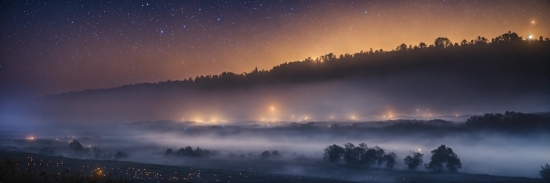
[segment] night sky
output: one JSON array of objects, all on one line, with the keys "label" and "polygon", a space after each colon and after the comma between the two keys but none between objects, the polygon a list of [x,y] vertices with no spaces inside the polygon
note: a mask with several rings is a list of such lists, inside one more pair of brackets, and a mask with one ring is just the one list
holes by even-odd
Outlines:
[{"label": "night sky", "polygon": [[337,54],[358,52],[362,50],[377,49],[391,50],[401,43],[416,45],[421,41],[432,45],[435,38],[444,36],[455,42],[473,39],[478,36],[484,36],[490,39],[509,31],[514,31],[525,38],[531,35],[536,38],[540,36],[550,37],[550,1],[495,1],[324,1],[318,0],[302,1],[107,1],[5,1],[1,1],[0,92],[5,95],[37,96],[89,89],[114,87],[126,84],[171,80],[181,80],[199,75],[218,74],[224,71],[239,73],[248,72],[255,68],[268,69],[281,63],[319,56],[331,52]]}]

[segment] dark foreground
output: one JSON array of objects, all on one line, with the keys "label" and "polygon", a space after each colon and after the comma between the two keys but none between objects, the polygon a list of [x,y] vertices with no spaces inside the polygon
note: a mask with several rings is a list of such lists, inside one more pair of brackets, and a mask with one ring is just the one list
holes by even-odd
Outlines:
[{"label": "dark foreground", "polygon": [[[330,179],[310,177],[298,175],[287,175],[208,168],[197,168],[182,166],[173,166],[138,163],[122,161],[96,160],[87,160],[47,156],[36,154],[14,152],[0,151],[0,183],[9,182],[120,182],[291,182],[313,182],[317,183],[330,182],[353,182],[342,180]],[[518,177],[508,177],[459,173],[453,174],[436,174],[424,172],[394,171],[372,169],[364,171],[365,174],[373,175],[372,181],[361,181],[364,182],[496,182],[541,182],[543,180]],[[345,167],[334,167],[345,171]],[[13,162],[18,162],[18,166],[14,166]]]}]

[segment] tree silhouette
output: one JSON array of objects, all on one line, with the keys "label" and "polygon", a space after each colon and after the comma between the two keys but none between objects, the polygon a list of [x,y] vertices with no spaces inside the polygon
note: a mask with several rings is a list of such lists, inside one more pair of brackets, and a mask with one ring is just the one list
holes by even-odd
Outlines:
[{"label": "tree silhouette", "polygon": [[426,165],[426,168],[432,171],[433,172],[441,172],[445,171],[456,172],[461,168],[461,164],[460,160],[456,154],[455,154],[451,148],[444,146],[446,145],[441,145],[436,149],[431,151],[431,155],[432,154],[430,163]]},{"label": "tree silhouette", "polygon": [[396,46],[398,47],[394,50],[397,51],[403,51],[407,50],[407,45],[404,43],[400,44],[402,45]]},{"label": "tree silhouette", "polygon": [[451,46],[452,44],[452,43],[448,38],[444,37],[439,37],[435,39],[434,44],[435,47],[445,48]]},{"label": "tree silhouette", "polygon": [[550,182],[550,166],[547,162],[545,166],[541,166],[541,170],[540,170],[539,174],[545,183],[546,182]]},{"label": "tree silhouette", "polygon": [[338,162],[343,159],[347,165],[358,166],[362,166],[369,167],[373,165],[380,166],[385,163],[387,168],[393,168],[396,162],[395,160],[396,156],[393,152],[386,154],[386,151],[382,148],[378,146],[369,149],[365,143],[361,143],[357,146],[351,143],[345,143],[343,148],[335,144],[327,147],[324,151],[323,159],[332,162]]},{"label": "tree silhouette", "polygon": [[74,140],[70,142],[69,143],[69,148],[76,152],[83,152],[84,150],[84,148],[79,141],[75,140]]},{"label": "tree silhouette", "polygon": [[518,36],[515,32],[508,31],[507,33],[502,34],[502,35],[495,38],[493,42],[497,42],[495,43],[502,42],[518,42],[522,41],[522,38]]},{"label": "tree silhouette", "polygon": [[475,41],[475,44],[486,44],[488,43],[488,39],[484,38],[486,37],[478,36]]},{"label": "tree silhouette", "polygon": [[272,156],[275,158],[280,158],[281,157],[280,153],[276,150],[275,149],[272,153]]},{"label": "tree silhouette", "polygon": [[343,160],[343,156],[345,153],[345,149],[335,144],[331,145],[324,149],[323,159],[332,163],[335,163],[341,161],[342,158]]},{"label": "tree silhouette", "polygon": [[386,162],[386,167],[389,169],[393,169],[393,167],[394,167],[396,163],[396,159],[397,157],[395,153],[394,152],[390,152],[390,153],[384,155],[384,159]]},{"label": "tree silhouette", "polygon": [[483,115],[477,116],[473,116],[466,120],[465,126],[471,129],[484,129],[498,130],[519,133],[517,132],[521,132],[526,133],[534,131],[532,130],[550,131],[550,123],[547,122],[550,121],[550,113],[525,113],[509,111],[504,112],[506,113],[488,113]]},{"label": "tree silhouette", "polygon": [[385,150],[382,148],[378,146],[376,146],[373,148],[375,153],[373,154],[375,154],[376,164],[378,167],[382,165],[385,160],[384,155],[385,157]]},{"label": "tree silhouette", "polygon": [[175,152],[171,149],[173,148],[167,148],[164,154],[164,156],[170,156],[175,155]]},{"label": "tree silhouette", "polygon": [[407,166],[409,170],[416,170],[423,162],[423,154],[422,154],[419,152],[411,152],[411,154],[407,156],[404,160],[404,161]]},{"label": "tree silhouette", "polygon": [[376,164],[377,160],[377,153],[375,149],[374,148],[370,148],[366,150],[366,151],[361,158],[362,165],[363,164],[367,166],[370,166],[374,164]]},{"label": "tree silhouette", "polygon": [[427,47],[426,43],[422,42],[420,42],[418,46],[420,48],[426,48]]},{"label": "tree silhouette", "polygon": [[271,153],[267,150],[263,152],[260,154],[261,159],[262,158],[270,158],[271,157]]},{"label": "tree silhouette", "polygon": [[360,156],[356,156],[355,152],[355,148],[356,148],[354,144],[350,143],[346,143],[345,145],[344,143],[344,160],[345,160],[347,164],[353,164],[359,162],[360,158],[361,158]]}]

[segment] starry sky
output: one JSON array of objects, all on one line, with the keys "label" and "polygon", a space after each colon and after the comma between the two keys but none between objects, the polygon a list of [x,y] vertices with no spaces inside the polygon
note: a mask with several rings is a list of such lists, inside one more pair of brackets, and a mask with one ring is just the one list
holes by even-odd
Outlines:
[{"label": "starry sky", "polygon": [[38,0],[12,1],[1,1],[0,90],[4,95],[37,96],[89,89],[106,88],[135,83],[164,81],[169,79],[179,80],[200,75],[218,74],[224,71],[239,73],[248,72],[255,68],[268,69],[281,63],[319,56],[331,52],[336,54],[353,53],[372,48],[390,50],[402,43],[416,45],[421,42],[432,44],[434,39],[442,36],[447,37],[453,42],[484,36],[490,39],[508,31],[514,31],[525,38],[529,35],[550,37],[550,1],[539,0],[485,1],[438,0],[430,1],[382,1],[352,0],[328,1],[323,0],[261,1],[238,0],[230,1],[116,1],[103,0],[93,1],[42,1]]}]

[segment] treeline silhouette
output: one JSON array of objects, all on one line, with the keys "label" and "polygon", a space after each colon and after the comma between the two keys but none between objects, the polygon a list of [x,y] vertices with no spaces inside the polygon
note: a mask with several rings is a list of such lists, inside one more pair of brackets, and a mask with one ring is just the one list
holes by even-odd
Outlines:
[{"label": "treeline silhouette", "polygon": [[204,149],[199,148],[201,147],[196,147],[196,149],[194,149],[190,146],[186,146],[188,147],[180,148],[179,150],[175,151],[172,150],[172,148],[167,148],[164,155],[166,157],[183,157],[202,158],[206,158],[215,155],[219,154],[218,153],[217,151],[212,151]]},{"label": "treeline silhouette", "polygon": [[540,130],[550,132],[550,112],[542,113],[531,113],[511,112],[507,111],[503,114],[499,113],[488,113],[483,115],[470,117],[466,122],[465,125],[472,128],[481,129],[486,129],[501,130],[513,132],[532,132],[535,130]]},{"label": "treeline silhouette", "polygon": [[[219,137],[236,136],[243,134],[255,136],[274,136],[284,134],[288,136],[300,136],[307,133],[308,139],[314,139],[323,138],[329,135],[341,137],[378,137],[391,138],[407,136],[416,136],[420,135],[429,138],[457,135],[470,135],[478,133],[492,132],[510,135],[530,136],[531,135],[550,134],[550,112],[528,113],[508,111],[502,113],[489,113],[469,117],[465,122],[455,122],[438,119],[427,120],[411,119],[402,119],[382,121],[352,122],[352,124],[340,121],[300,122],[292,122],[267,128],[257,128],[257,126],[225,125],[225,127],[218,125],[195,127],[193,122],[187,122],[175,121],[171,123],[151,121],[152,122],[137,122],[133,124],[135,128],[151,130],[161,132],[186,130],[182,135],[194,136],[201,135],[215,135]],[[156,125],[156,128],[150,128],[151,125]]]},{"label": "treeline silhouette", "polygon": [[[386,168],[393,169],[396,163],[397,155],[392,152],[386,153],[386,150],[378,146],[368,148],[366,144],[362,143],[357,146],[351,143],[347,143],[342,147],[335,144],[329,146],[324,149],[323,160],[333,163],[340,163],[344,162],[346,165],[359,168],[368,168],[374,165],[380,166],[385,163]],[[462,169],[462,164],[459,158],[450,147],[446,147],[445,145],[442,145],[431,151],[430,163],[423,165],[429,171],[438,173],[445,172],[458,172],[458,169]],[[417,152],[410,152],[412,153],[403,159],[403,160],[409,170],[416,170],[424,162],[423,159],[424,154]]]},{"label": "treeline silhouette", "polygon": [[367,147],[368,144],[362,143],[357,146],[351,143],[347,143],[342,147],[334,144],[324,149],[323,159],[332,163],[337,163],[343,161],[348,165],[360,167],[370,167],[374,165],[380,166],[385,163],[385,164],[388,169],[392,169],[396,162],[396,154],[392,152],[386,153],[386,150],[378,146],[370,148]]},{"label": "treeline silhouette", "polygon": [[[83,158],[90,158],[108,160],[118,160],[125,159],[129,157],[129,154],[126,153],[121,151],[117,151],[115,154],[109,153],[110,154],[105,154],[100,148],[95,146],[93,147],[85,147],[77,140],[73,140],[69,142],[69,148],[71,153],[74,157]],[[47,146],[42,149],[41,148],[40,154],[52,156],[53,155],[55,155],[55,150],[53,147]]]},{"label": "treeline silhouette", "polygon": [[[223,72],[218,75],[203,75],[181,80],[171,80],[155,83],[145,83],[125,85],[113,89],[119,92],[141,90],[173,90],[198,89],[202,90],[223,89],[229,89],[271,84],[287,84],[328,81],[352,77],[374,77],[411,71],[423,71],[431,73],[442,71],[462,75],[473,80],[493,79],[497,75],[499,80],[509,84],[513,83],[520,86],[518,90],[526,89],[533,83],[542,82],[548,82],[549,73],[547,72],[550,56],[550,38],[527,40],[510,31],[489,40],[480,36],[469,41],[465,40],[454,42],[445,37],[437,37],[432,44],[422,42],[417,45],[408,45],[404,43],[398,46],[394,50],[388,51],[382,49],[376,50],[361,51],[357,53],[337,55],[331,53],[315,58],[309,57],[300,61],[288,62],[275,66],[269,70],[260,70],[256,68],[251,71],[238,74],[230,72]],[[87,90],[87,92],[100,91],[102,90]],[[482,83],[487,87],[486,83]]]}]

